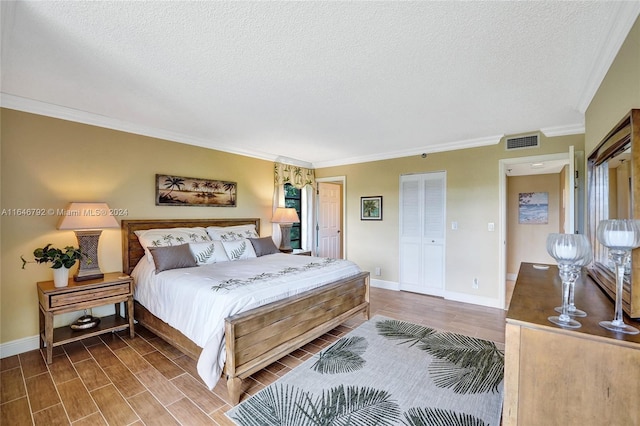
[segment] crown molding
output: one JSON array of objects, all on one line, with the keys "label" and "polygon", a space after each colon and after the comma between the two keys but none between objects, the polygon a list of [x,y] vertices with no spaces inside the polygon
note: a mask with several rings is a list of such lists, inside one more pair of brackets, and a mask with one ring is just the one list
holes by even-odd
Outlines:
[{"label": "crown molding", "polygon": [[269,161],[280,161],[311,168],[327,167],[376,161],[430,153],[448,151],[497,144],[504,135],[499,135],[482,138],[472,139],[451,143],[443,143],[418,149],[391,152],[375,155],[351,158],[326,162],[310,163],[290,158],[243,150],[230,149],[226,147],[213,145],[207,140],[169,131],[142,126],[121,120],[57,105],[47,103],[0,92],[0,106],[6,108],[104,128],[197,146],[229,153],[251,157]]},{"label": "crown molding", "polygon": [[[174,132],[142,126],[121,120],[57,105],[20,97],[0,92],[0,106],[6,108],[99,127],[171,141],[269,161],[277,161],[309,168],[321,168],[385,160],[410,156],[486,146],[499,143],[505,134],[465,140],[454,142],[442,143],[426,147],[400,151],[393,151],[379,154],[312,163],[283,156],[278,156],[252,151],[232,149],[222,146],[212,145],[211,141]],[[545,136],[550,137],[585,133],[584,122],[570,125],[550,127],[541,129]]]},{"label": "crown molding", "polygon": [[274,159],[274,162],[276,162],[290,165],[302,167],[306,168],[311,169],[313,168],[313,164],[305,161],[299,160],[292,158],[283,156],[279,156]]},{"label": "crown molding", "polygon": [[442,143],[426,147],[408,150],[388,152],[380,154],[374,155],[348,158],[339,160],[320,162],[313,162],[314,168],[321,168],[369,162],[385,160],[439,152],[452,151],[462,149],[473,148],[498,144],[505,134],[497,135],[480,138],[464,140],[455,142]]},{"label": "crown molding", "polygon": [[133,123],[101,115],[30,99],[0,92],[0,107],[21,111],[79,123],[115,130],[201,147],[239,155],[270,161],[274,161],[276,156],[253,151],[231,149],[227,147],[212,144],[210,140],[195,137],[175,132],[138,125]]},{"label": "crown molding", "polygon": [[616,3],[617,11],[612,20],[618,24],[612,26],[608,36],[602,46],[595,62],[592,67],[585,86],[577,104],[576,109],[583,114],[585,113],[606,75],[620,49],[636,20],[640,14],[640,1],[629,1]]},{"label": "crown molding", "polygon": [[552,137],[572,135],[585,133],[585,126],[584,122],[570,125],[558,126],[543,128],[539,130],[547,137]]}]

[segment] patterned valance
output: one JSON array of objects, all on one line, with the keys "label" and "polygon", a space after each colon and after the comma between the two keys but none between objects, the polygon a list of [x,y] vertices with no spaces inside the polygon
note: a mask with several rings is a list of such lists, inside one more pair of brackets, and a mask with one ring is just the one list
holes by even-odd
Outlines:
[{"label": "patterned valance", "polygon": [[293,165],[276,162],[274,165],[274,180],[276,186],[283,185],[288,183],[298,189],[302,189],[304,186],[309,185],[315,188],[315,177],[314,170]]}]

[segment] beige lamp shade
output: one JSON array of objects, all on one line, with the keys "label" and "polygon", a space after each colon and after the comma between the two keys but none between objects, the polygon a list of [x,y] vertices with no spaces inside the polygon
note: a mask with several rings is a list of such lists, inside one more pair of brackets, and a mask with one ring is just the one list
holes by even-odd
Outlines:
[{"label": "beige lamp shade", "polygon": [[290,223],[288,224],[295,223],[299,223],[300,221],[297,213],[294,208],[290,208],[278,207],[275,211],[272,220],[273,223],[284,223],[282,224]]},{"label": "beige lamp shade", "polygon": [[71,202],[66,210],[65,214],[58,223],[57,229],[62,230],[82,230],[93,229],[116,228],[120,227],[117,221],[111,214],[109,206],[105,203]]}]

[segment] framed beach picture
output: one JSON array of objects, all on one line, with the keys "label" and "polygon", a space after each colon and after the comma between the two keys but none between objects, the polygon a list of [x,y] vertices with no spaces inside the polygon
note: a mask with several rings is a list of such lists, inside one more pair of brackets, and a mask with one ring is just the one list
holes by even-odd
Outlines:
[{"label": "framed beach picture", "polygon": [[382,220],[382,196],[369,196],[367,197],[361,197],[361,220]]},{"label": "framed beach picture", "polygon": [[532,192],[528,193],[519,193],[519,224],[548,224],[548,216],[549,212],[548,205],[548,192]]},{"label": "framed beach picture", "polygon": [[170,175],[156,174],[156,206],[191,206],[236,207],[237,183],[233,182],[215,180],[199,178],[183,177]]}]

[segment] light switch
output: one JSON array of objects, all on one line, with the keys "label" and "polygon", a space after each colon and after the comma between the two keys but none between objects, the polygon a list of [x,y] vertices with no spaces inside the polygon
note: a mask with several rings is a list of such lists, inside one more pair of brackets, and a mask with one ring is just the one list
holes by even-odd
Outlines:
[{"label": "light switch", "polygon": [[457,221],[453,221],[452,223],[451,221],[451,228],[452,230],[456,230],[458,229],[458,225]]},{"label": "light switch", "polygon": [[488,231],[492,231],[491,232],[495,231],[495,223],[488,223]]}]

